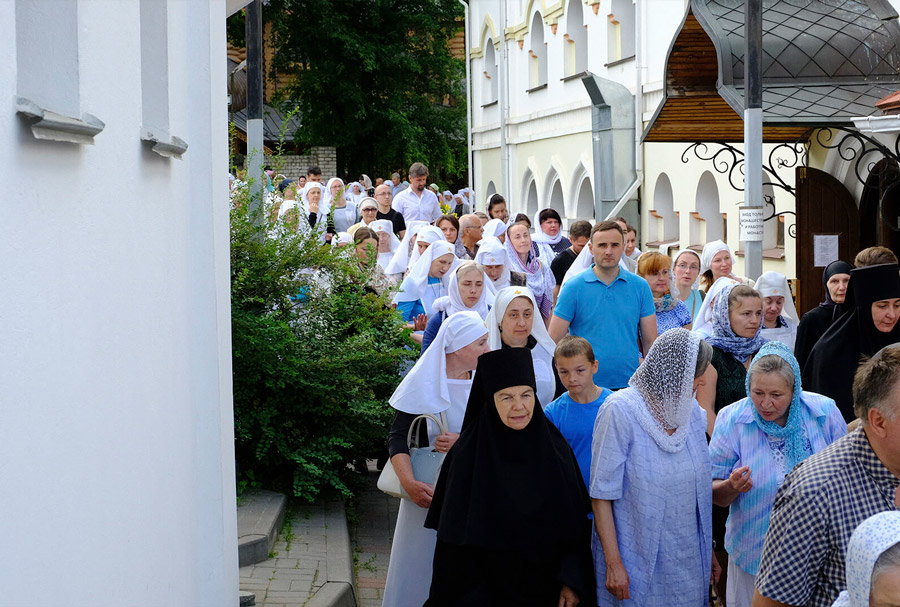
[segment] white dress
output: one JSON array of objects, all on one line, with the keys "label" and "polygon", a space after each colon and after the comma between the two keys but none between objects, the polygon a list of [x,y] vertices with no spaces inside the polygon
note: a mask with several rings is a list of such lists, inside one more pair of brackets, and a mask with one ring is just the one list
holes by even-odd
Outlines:
[{"label": "white dress", "polygon": [[[433,557],[436,541],[436,531],[423,527],[428,510],[420,507],[408,499],[401,499],[397,522],[392,543],[390,558],[382,605],[386,607],[421,607],[428,598],[431,583]],[[445,412],[449,432],[458,433],[461,429],[472,380],[448,380],[451,407]],[[437,434],[437,429],[430,420],[428,426],[429,444],[433,445]]]},{"label": "white dress", "polygon": [[[542,408],[546,408],[554,399],[556,388],[556,381],[553,372],[551,355],[543,348],[538,344],[531,350],[537,388],[537,395]],[[535,320],[537,323],[540,319]]]},{"label": "white dress", "polygon": [[775,328],[769,328],[763,327],[760,333],[760,335],[770,341],[777,341],[783,343],[793,352],[795,345],[797,330],[797,324],[791,320],[783,317],[783,326]]}]

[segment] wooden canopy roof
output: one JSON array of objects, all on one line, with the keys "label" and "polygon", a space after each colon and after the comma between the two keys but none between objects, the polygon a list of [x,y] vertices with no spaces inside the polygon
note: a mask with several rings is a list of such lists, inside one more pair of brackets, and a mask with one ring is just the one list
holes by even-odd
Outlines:
[{"label": "wooden canopy roof", "polygon": [[[772,0],[764,4],[763,25],[763,137],[765,142],[793,142],[804,137],[812,128],[831,125],[852,126],[852,117],[871,114],[875,102],[900,88],[900,50],[897,45],[900,35],[896,12],[883,0]],[[681,27],[672,44],[667,58],[665,98],[644,132],[644,142],[742,141],[743,137],[743,0],[691,0]]]}]

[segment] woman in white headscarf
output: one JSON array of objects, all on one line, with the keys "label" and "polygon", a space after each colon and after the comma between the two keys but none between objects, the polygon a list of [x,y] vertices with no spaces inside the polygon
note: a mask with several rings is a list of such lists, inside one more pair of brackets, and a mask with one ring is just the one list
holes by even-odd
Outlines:
[{"label": "woman in white headscarf", "polygon": [[750,279],[733,274],[732,270],[735,260],[731,250],[723,240],[716,240],[705,245],[701,255],[700,280],[702,288],[708,291],[719,278],[726,277],[753,288],[755,282]]},{"label": "woman in white headscarf", "polygon": [[678,291],[678,298],[684,302],[691,314],[692,322],[696,323],[699,311],[703,301],[703,296],[697,285],[701,262],[700,255],[692,249],[684,249],[677,254],[673,263],[673,273],[675,280],[675,286]]},{"label": "woman in white headscarf", "polygon": [[718,295],[726,286],[740,284],[738,281],[728,277],[721,277],[708,289],[698,312],[693,320],[692,331],[704,338],[709,337],[713,335],[713,321],[714,319],[713,308]]},{"label": "woman in white headscarf", "polygon": [[501,289],[510,285],[510,278],[511,274],[507,262],[507,254],[504,246],[496,237],[485,237],[479,243],[479,248],[474,261],[484,268],[486,276],[486,286],[495,294]]},{"label": "woman in white headscarf", "polygon": [[760,335],[768,340],[773,341],[779,341],[787,346],[793,353],[799,321],[799,316],[794,305],[787,279],[784,275],[776,272],[770,271],[762,274],[756,283],[755,287],[763,299],[763,327]]},{"label": "woman in white headscarf", "polygon": [[449,280],[452,272],[461,262],[453,253],[453,245],[442,239],[430,245],[412,267],[409,274],[403,281],[399,291],[395,294],[394,301],[406,322],[413,321],[423,314],[429,316],[433,313],[433,305],[435,300],[448,294]]},{"label": "woman in white headscarf", "polygon": [[507,225],[501,219],[495,218],[490,220],[483,226],[483,237],[496,237],[502,244],[505,240]]},{"label": "woman in white headscarf", "polygon": [[473,261],[463,261],[451,274],[447,295],[436,300],[433,305],[434,314],[429,317],[423,336],[422,347],[423,353],[434,339],[446,318],[459,312],[474,311],[478,313],[480,317],[486,318],[490,308],[494,301],[494,294],[485,284],[488,280],[485,275],[483,268]]},{"label": "woman in white headscarf", "polygon": [[549,323],[553,305],[553,291],[556,285],[555,278],[550,268],[550,264],[543,261],[533,253],[531,236],[527,226],[522,223],[515,223],[508,228],[505,245],[510,270],[514,272],[521,272],[525,274],[526,284],[531,290],[534,295],[541,316],[545,323]]},{"label": "woman in white headscarf", "polygon": [[323,202],[324,188],[320,182],[308,182],[304,187],[301,194],[301,200],[299,205],[291,204],[281,204],[280,215],[286,217],[285,222],[289,221],[289,212],[294,208],[298,214],[297,229],[301,231],[313,230],[319,234],[321,242],[325,242],[327,233],[335,234],[335,230],[328,220],[329,208],[327,203]]},{"label": "woman in white headscarf", "polygon": [[401,243],[393,231],[393,225],[391,221],[382,219],[373,221],[368,227],[376,233],[378,240],[378,264],[383,270],[387,268],[392,260],[394,255],[399,248]]},{"label": "woman in white headscarf", "polygon": [[345,197],[348,201],[358,205],[361,200],[367,196],[367,195],[362,185],[359,181],[350,183],[346,190]]},{"label": "woman in white headscarf", "polygon": [[533,294],[528,287],[508,287],[499,291],[486,321],[489,333],[489,342],[492,350],[513,347],[524,347],[531,351],[537,385],[537,395],[542,407],[546,407],[565,391],[558,377],[553,358],[556,345],[550,337],[544,324],[540,318],[538,307]]},{"label": "woman in white headscarf", "polygon": [[427,222],[415,220],[408,223],[407,227],[400,245],[388,267],[384,272],[390,276],[397,275],[403,275],[410,264],[411,255],[418,233],[429,225]]},{"label": "woman in white headscarf", "polygon": [[489,349],[484,321],[475,311],[453,314],[442,325],[431,347],[425,351],[391,396],[389,403],[397,412],[390,430],[389,449],[392,465],[404,489],[410,497],[402,499],[394,533],[383,599],[384,607],[420,607],[428,597],[431,581],[433,556],[436,539],[436,532],[423,526],[432,498],[434,486],[414,479],[407,442],[407,435],[414,419],[420,414],[431,414],[446,419],[447,433],[439,434],[438,429],[431,421],[427,421],[427,433],[419,426],[418,446],[432,445],[438,452],[447,452],[459,437],[478,357]]},{"label": "woman in white headscarf", "polygon": [[649,349],[645,359],[629,381],[629,387],[611,394],[600,409],[594,426],[590,488],[596,531],[593,539],[594,559],[598,582],[597,597],[599,606],[630,604],[646,607],[693,607],[707,605],[712,558],[711,514],[712,501],[710,460],[705,433],[707,416],[692,397],[711,359],[712,348],[688,330],[676,328],[661,334]]},{"label": "woman in white headscarf", "polygon": [[357,223],[359,219],[356,203],[348,201],[345,195],[345,186],[341,179],[334,177],[327,182],[325,189],[325,202],[330,206],[333,211],[333,220],[336,231],[348,231],[349,227]]},{"label": "woman in white headscarf", "polygon": [[[443,231],[437,227],[429,225],[421,229],[418,234],[414,245],[410,254],[409,266],[410,268],[414,265],[430,244],[444,240],[445,238]],[[454,249],[454,255],[456,255],[456,250],[455,243],[451,243]]]},{"label": "woman in white headscarf", "polygon": [[561,218],[558,212],[550,207],[535,213],[533,224],[534,228],[533,241],[537,244],[539,251],[539,257],[548,265],[558,254],[571,246],[571,241],[563,235]]},{"label": "woman in white headscarf", "polygon": [[451,213],[452,213],[460,217],[464,214],[468,214],[471,213],[471,206],[468,201],[468,199],[463,190],[459,190],[453,197],[453,203],[451,206]]},{"label": "woman in white headscarf", "polygon": [[862,522],[853,533],[848,543],[846,557],[846,576],[847,590],[842,591],[832,607],[862,607],[895,605],[900,594],[897,581],[900,577],[900,511],[886,511],[874,515]]}]

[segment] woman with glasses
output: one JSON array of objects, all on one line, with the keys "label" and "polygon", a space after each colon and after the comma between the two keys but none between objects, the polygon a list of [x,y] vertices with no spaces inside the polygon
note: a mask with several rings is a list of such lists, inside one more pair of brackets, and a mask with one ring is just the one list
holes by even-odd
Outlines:
[{"label": "woman with glasses", "polygon": [[684,302],[690,313],[693,324],[700,309],[704,297],[698,288],[697,281],[700,271],[701,261],[698,253],[690,249],[685,249],[676,256],[674,262],[674,270],[675,286],[678,292],[677,297]]},{"label": "woman with glasses", "polygon": [[644,252],[639,258],[637,264],[637,274],[646,280],[653,294],[656,313],[658,335],[672,328],[680,327],[691,330],[691,315],[686,305],[676,296],[677,292],[672,290],[671,260],[667,255],[657,252]]}]

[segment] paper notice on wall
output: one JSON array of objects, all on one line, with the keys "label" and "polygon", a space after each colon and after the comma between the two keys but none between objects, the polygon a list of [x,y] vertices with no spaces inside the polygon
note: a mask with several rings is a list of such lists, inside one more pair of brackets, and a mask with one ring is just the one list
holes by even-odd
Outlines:
[{"label": "paper notice on wall", "polygon": [[743,242],[761,242],[764,238],[764,210],[760,207],[743,207],[739,209],[740,229],[740,240]]},{"label": "paper notice on wall", "polygon": [[832,262],[839,259],[839,235],[833,234],[813,234],[814,256],[814,267],[825,267]]}]

